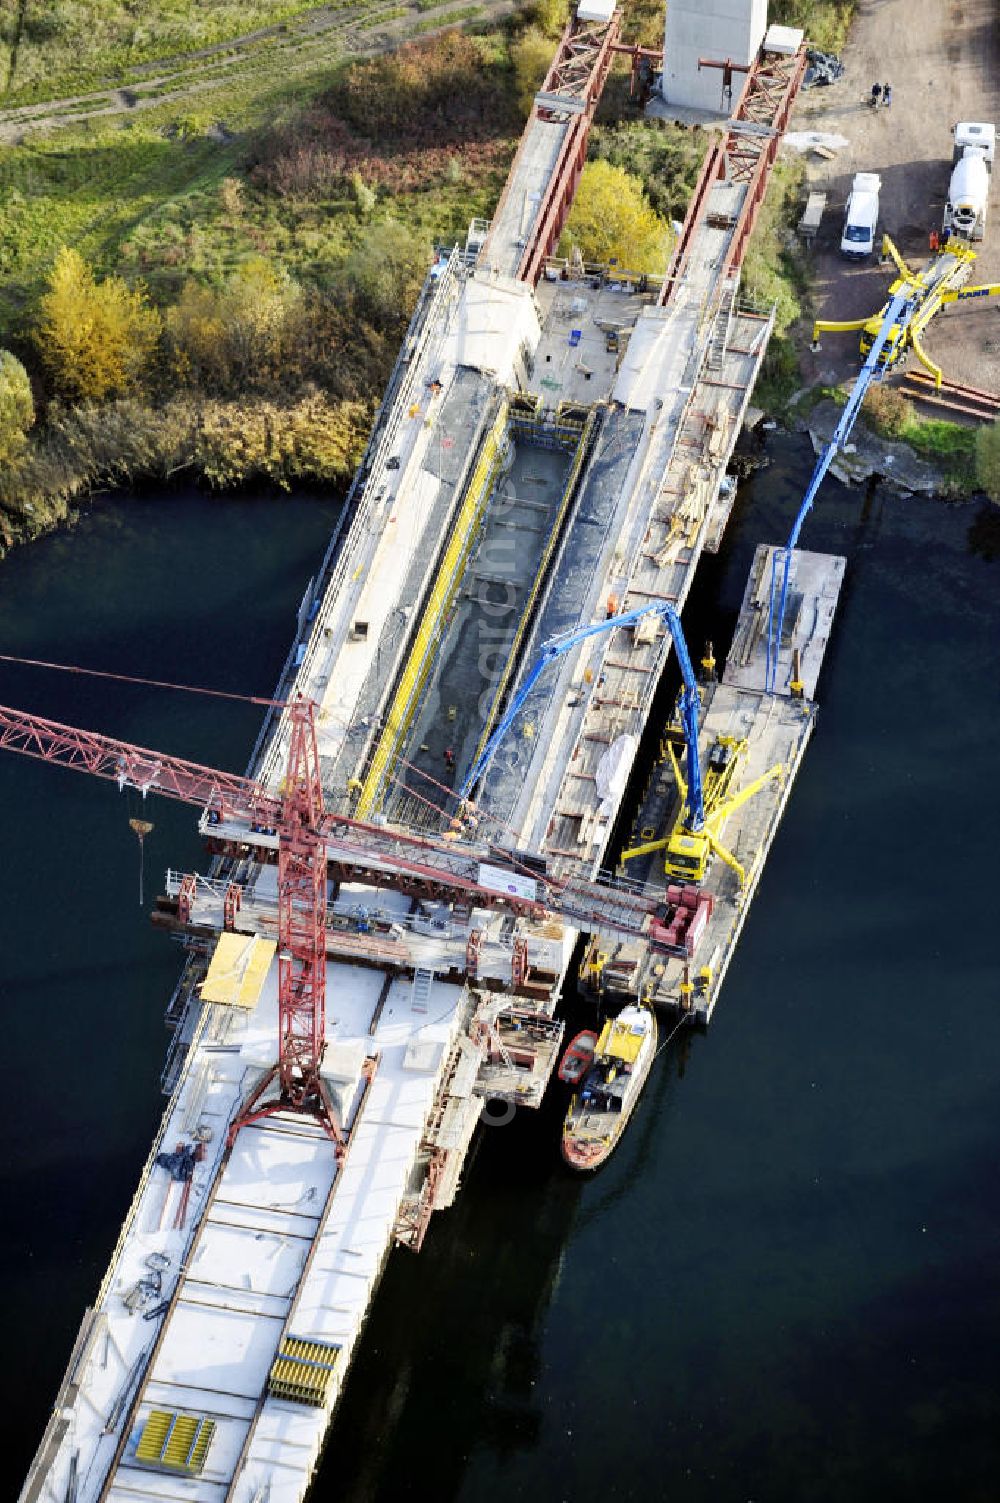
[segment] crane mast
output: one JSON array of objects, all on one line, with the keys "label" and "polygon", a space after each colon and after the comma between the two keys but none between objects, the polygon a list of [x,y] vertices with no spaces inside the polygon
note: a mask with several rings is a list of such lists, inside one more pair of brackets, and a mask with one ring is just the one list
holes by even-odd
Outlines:
[{"label": "crane mast", "polygon": [[[251,1094],[231,1129],[231,1140],[241,1127],[277,1111],[293,1111],[317,1117],[333,1140],[340,1155],[344,1140],[321,1072],[325,1027],[327,866],[325,841],[320,833],[324,806],[312,701],[297,699],[289,704],[290,744],[278,829],[279,1043],[278,1061]],[[277,1085],[277,1095],[268,1095]]]}]

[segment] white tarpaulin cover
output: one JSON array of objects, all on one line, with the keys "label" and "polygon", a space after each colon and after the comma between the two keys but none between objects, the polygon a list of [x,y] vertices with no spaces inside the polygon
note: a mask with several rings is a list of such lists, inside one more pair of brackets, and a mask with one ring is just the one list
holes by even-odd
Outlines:
[{"label": "white tarpaulin cover", "polygon": [[838,151],[849,144],[848,138],[836,133],[816,131],[802,131],[798,132],[786,132],[782,139],[782,145],[802,154],[819,147],[833,151]]},{"label": "white tarpaulin cover", "polygon": [[794,56],[802,45],[804,38],[804,32],[800,29],[774,23],[769,26],[764,39],[763,47],[764,51],[790,56]]},{"label": "white tarpaulin cover", "polygon": [[532,878],[484,863],[480,863],[478,874],[479,886],[492,891],[505,893],[534,902],[537,897],[537,882]]},{"label": "white tarpaulin cover", "polygon": [[625,733],[611,743],[598,764],[595,781],[598,795],[601,800],[599,814],[605,818],[611,816],[626,788],[637,746],[636,737]]},{"label": "white tarpaulin cover", "polygon": [[510,278],[481,280],[474,276],[464,286],[455,330],[446,345],[447,355],[456,364],[495,374],[501,383],[511,385],[514,378],[514,365],[522,343],[533,351],[541,336],[531,288]]}]

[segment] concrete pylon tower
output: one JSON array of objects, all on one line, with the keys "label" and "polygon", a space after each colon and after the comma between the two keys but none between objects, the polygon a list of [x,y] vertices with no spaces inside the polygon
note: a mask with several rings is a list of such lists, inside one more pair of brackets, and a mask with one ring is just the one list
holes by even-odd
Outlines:
[{"label": "concrete pylon tower", "polygon": [[[667,0],[662,94],[667,103],[680,107],[720,112],[723,84],[721,71],[716,69],[697,70],[699,56],[747,64],[759,49],[767,27],[767,0]],[[734,101],[742,85],[743,75],[737,75],[733,85]]]}]

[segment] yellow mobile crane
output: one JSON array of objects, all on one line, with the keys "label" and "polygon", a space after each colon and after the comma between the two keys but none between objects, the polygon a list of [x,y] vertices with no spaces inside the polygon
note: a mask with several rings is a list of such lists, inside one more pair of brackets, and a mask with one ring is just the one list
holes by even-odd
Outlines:
[{"label": "yellow mobile crane", "polygon": [[623,862],[665,849],[665,871],[669,878],[688,883],[701,883],[704,879],[712,856],[717,855],[735,871],[742,886],[747,874],[735,856],[721,844],[721,835],[730,816],[771,781],[784,775],[786,768],[778,763],[738,792],[732,793],[738,767],[748,750],[748,741],[725,735],[717,736],[709,752],[703,778],[704,821],[700,829],[694,829],[688,817],[687,784],[675,755],[672,738],[668,735],[666,745],[676,785],[680,793],[680,805],[669,832],[665,837],[625,850],[622,855]]},{"label": "yellow mobile crane", "polygon": [[893,298],[902,293],[909,294],[907,301],[913,309],[912,316],[892,324],[878,357],[878,368],[888,371],[904,358],[911,348],[939,388],[942,382],[942,370],[928,356],[921,343],[921,335],[931,320],[947,303],[1000,295],[1000,283],[965,287],[976,253],[965,243],[953,241],[943,247],[923,271],[915,272],[907,264],[887,234],[882,241],[882,260],[892,259],[900,275],[891,285],[889,299],[879,312],[864,319],[847,321],[816,321],[813,328],[813,350],[819,350],[819,333],[861,331],[860,349],[863,356],[867,356],[880,332]]}]

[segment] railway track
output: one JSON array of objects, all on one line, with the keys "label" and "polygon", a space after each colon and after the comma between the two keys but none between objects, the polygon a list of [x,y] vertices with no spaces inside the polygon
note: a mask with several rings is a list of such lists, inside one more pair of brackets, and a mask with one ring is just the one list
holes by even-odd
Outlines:
[{"label": "railway track", "polygon": [[931,376],[923,371],[905,373],[898,388],[906,398],[982,422],[995,421],[1000,415],[1000,395],[986,390],[945,380],[940,387],[936,387]]}]

